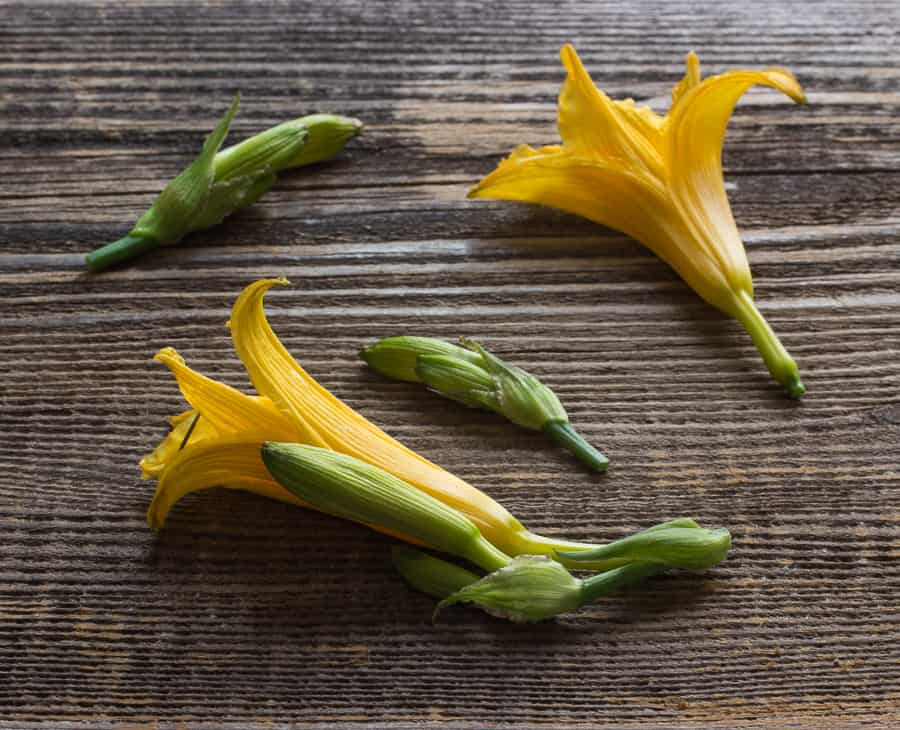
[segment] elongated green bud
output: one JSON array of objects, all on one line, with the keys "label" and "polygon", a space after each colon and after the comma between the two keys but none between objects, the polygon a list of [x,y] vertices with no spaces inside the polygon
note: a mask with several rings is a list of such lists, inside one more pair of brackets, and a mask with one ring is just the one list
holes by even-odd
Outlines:
[{"label": "elongated green bud", "polygon": [[262,448],[262,459],[271,475],[284,487],[308,504],[326,513],[381,529],[438,550],[462,557],[487,570],[493,570],[508,563],[510,558],[498,550],[482,536],[477,526],[463,514],[383,470],[349,456],[318,447],[296,444],[267,442]]},{"label": "elongated green bud", "polygon": [[574,454],[594,471],[606,471],[609,462],[606,456],[588,444],[571,425],[565,410],[554,392],[533,375],[504,361],[473,341],[461,339],[462,347],[438,339],[418,337],[394,337],[381,340],[359,353],[369,366],[382,374],[396,379],[424,383],[434,391],[470,407],[493,411],[526,428],[544,432],[554,441]]},{"label": "elongated green bud", "polygon": [[355,119],[327,114],[310,115],[278,125],[219,152],[240,100],[237,95],[229,110],[206,141],[199,156],[162,191],[152,206],[138,221],[128,236],[98,249],[88,255],[86,260],[89,270],[99,271],[162,245],[174,245],[189,233],[214,226],[233,213],[252,204],[273,186],[277,173],[286,169],[329,159],[339,152],[347,142],[361,131],[362,123]]},{"label": "elongated green bud", "polygon": [[610,568],[636,562],[646,562],[673,568],[700,571],[713,567],[725,558],[731,546],[731,536],[727,529],[706,529],[690,521],[678,520],[651,528],[600,547],[583,551],[569,551],[557,552],[558,556],[574,563],[592,561],[601,561]]},{"label": "elongated green bud", "polygon": [[440,559],[418,550],[403,546],[395,546],[392,550],[392,558],[394,566],[405,580],[414,588],[426,594],[439,599],[444,599],[466,586],[479,580],[480,576],[452,563]]}]

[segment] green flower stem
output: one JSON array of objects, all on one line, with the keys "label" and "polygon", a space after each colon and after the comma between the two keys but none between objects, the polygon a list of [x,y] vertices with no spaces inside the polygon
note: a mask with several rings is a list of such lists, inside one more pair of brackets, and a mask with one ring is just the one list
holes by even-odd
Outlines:
[{"label": "green flower stem", "polygon": [[582,581],[581,592],[582,606],[618,590],[625,588],[640,582],[646,578],[667,571],[667,566],[650,563],[633,563],[592,576]]},{"label": "green flower stem", "polygon": [[549,422],[543,426],[543,432],[551,438],[558,445],[572,453],[582,462],[595,472],[606,472],[610,461],[604,454],[593,447],[567,422]]},{"label": "green flower stem", "polygon": [[152,238],[129,235],[94,250],[86,256],[86,262],[88,269],[92,272],[98,272],[110,267],[128,260],[159,247],[160,243]]},{"label": "green flower stem", "polygon": [[739,291],[736,296],[736,309],[734,314],[750,335],[773,378],[784,386],[792,398],[799,399],[805,394],[806,389],[800,379],[798,367],[777,336],[756,306],[751,295],[746,291]]}]

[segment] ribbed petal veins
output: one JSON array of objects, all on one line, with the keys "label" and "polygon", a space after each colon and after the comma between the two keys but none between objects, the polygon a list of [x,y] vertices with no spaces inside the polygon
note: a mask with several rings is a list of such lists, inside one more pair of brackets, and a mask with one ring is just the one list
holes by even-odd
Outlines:
[{"label": "ribbed petal veins", "polygon": [[[721,152],[728,121],[739,98],[753,85],[764,85],[780,90],[799,103],[806,102],[802,89],[791,73],[781,69],[770,69],[762,71],[735,70],[688,85],[678,97],[667,118],[665,156],[669,194],[680,216],[685,222],[697,246],[716,260],[717,267],[727,280],[727,290],[710,302],[734,316],[729,292],[746,291],[752,295],[752,281],[744,247],[734,221],[725,189],[721,161]],[[687,76],[691,75],[691,59]],[[699,79],[699,66],[695,71]]]},{"label": "ribbed petal veins", "polygon": [[230,323],[234,345],[257,391],[270,399],[298,429],[313,436],[306,443],[335,450],[376,466],[417,487],[446,504],[463,512],[475,522],[489,540],[501,547],[522,527],[502,506],[483,493],[408,449],[335,397],[304,371],[284,347],[270,327],[263,309],[264,293],[273,286],[287,284],[285,279],[257,281],[246,288],[235,303]]}]

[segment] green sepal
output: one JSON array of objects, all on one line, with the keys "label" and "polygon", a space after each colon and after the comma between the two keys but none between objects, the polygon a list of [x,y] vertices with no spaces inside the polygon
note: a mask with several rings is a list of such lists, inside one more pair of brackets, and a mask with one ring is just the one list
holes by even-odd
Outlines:
[{"label": "green sepal", "polygon": [[540,431],[549,422],[568,422],[566,411],[553,391],[545,385],[535,376],[515,366],[510,365],[484,348],[474,341],[463,339],[462,344],[481,356],[483,368],[494,380],[494,394],[498,404],[497,411],[513,422],[526,428]]},{"label": "green sepal", "polygon": [[393,546],[392,551],[392,562],[405,581],[418,591],[439,599],[444,599],[468,585],[479,580],[480,576],[455,564],[439,559],[420,550],[404,546]]},{"label": "green sepal", "polygon": [[207,138],[198,157],[166,186],[149,210],[140,218],[129,235],[156,240],[161,245],[171,245],[177,243],[192,227],[194,220],[201,216],[207,205],[215,179],[214,158],[226,137],[240,101],[241,95],[237,94],[228,110],[214,130]]},{"label": "green sepal", "polygon": [[263,195],[274,185],[277,177],[273,174],[262,174],[256,177],[248,176],[233,178],[220,182],[216,181],[213,185],[205,207],[192,221],[189,232],[199,231],[219,224],[226,217],[242,209],[251,205]]}]

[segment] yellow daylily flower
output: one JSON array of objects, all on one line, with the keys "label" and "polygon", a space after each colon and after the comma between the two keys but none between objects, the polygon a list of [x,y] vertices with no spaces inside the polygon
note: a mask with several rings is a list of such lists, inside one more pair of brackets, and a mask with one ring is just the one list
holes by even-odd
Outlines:
[{"label": "yellow daylily flower", "polygon": [[[260,452],[263,442],[290,442],[318,446],[349,455],[390,473],[469,517],[492,544],[508,554],[552,554],[557,550],[585,550],[596,546],[532,534],[508,510],[484,493],[405,447],[323,388],[292,357],[269,326],[263,307],[263,295],[273,286],[288,283],[283,279],[258,281],[246,287],[234,305],[229,324],[236,349],[259,395],[254,397],[191,370],[173,348],[164,348],[155,357],[170,369],[191,409],[173,418],[173,430],[154,451],[140,462],[145,477],[158,478],[157,490],[148,511],[148,521],[153,528],[162,527],[171,508],[186,494],[215,486],[243,489],[290,503],[308,507],[272,479],[262,461]],[[419,543],[409,536],[394,535],[411,543]],[[581,562],[580,568],[592,569],[593,562]],[[195,430],[187,434],[193,421]]]},{"label": "yellow daylily flower", "polygon": [[568,74],[559,98],[558,125],[563,144],[535,149],[523,144],[469,192],[470,197],[524,201],[566,210],[618,230],[638,240],[667,262],[704,300],[738,320],[747,329],[774,379],[784,385],[792,397],[801,397],[805,391],[796,364],[754,304],[751,273],[725,190],[721,161],[721,150],[728,121],[739,98],[754,84],[776,88],[798,103],[806,103],[804,92],[795,78],[785,69],[735,70],[701,80],[699,61],[695,53],[688,53],[686,74],[672,92],[673,103],[664,117],[645,107],[637,107],[632,99],[612,100],[594,84],[571,45],[565,45],[560,54]]}]

